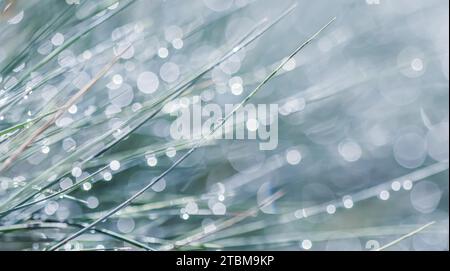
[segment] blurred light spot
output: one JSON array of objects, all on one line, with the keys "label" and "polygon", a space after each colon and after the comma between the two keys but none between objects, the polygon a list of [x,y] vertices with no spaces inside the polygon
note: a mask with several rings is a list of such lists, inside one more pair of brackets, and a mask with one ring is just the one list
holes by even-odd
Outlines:
[{"label": "blurred light spot", "polygon": [[239,70],[241,66],[241,62],[240,58],[236,55],[233,55],[227,59],[220,64],[219,66],[222,71],[226,74],[231,75],[239,71]]},{"label": "blurred light spot", "polygon": [[120,2],[118,0],[117,2],[113,4],[108,7],[109,10],[113,10],[117,8],[119,6]]},{"label": "blurred light spot", "polygon": [[226,207],[223,203],[219,202],[218,202],[213,205],[212,211],[214,215],[224,215],[226,212]]},{"label": "blurred light spot", "polygon": [[343,204],[345,208],[349,209],[353,207],[354,205],[354,203],[351,197],[352,196],[344,196],[343,199]]},{"label": "blurred light spot", "polygon": [[24,12],[22,9],[21,11],[7,21],[9,25],[10,24],[17,24],[21,22],[24,16]]},{"label": "blurred light spot", "polygon": [[114,45],[113,49],[115,56],[120,56],[121,59],[131,59],[134,55],[134,47],[130,42],[126,41],[122,42],[119,42],[115,47]]},{"label": "blurred light spot", "polygon": [[87,198],[87,204],[88,208],[92,209],[96,209],[94,208],[98,207],[99,203],[98,199],[94,196],[91,196]]},{"label": "blurred light spot", "polygon": [[298,219],[302,219],[304,216],[303,217],[304,209],[298,209],[300,210],[296,210],[294,213],[294,216]]},{"label": "blurred light spot", "polygon": [[168,57],[169,53],[168,49],[164,47],[163,47],[159,49],[158,51],[158,55],[160,58],[164,58],[163,59]]},{"label": "blurred light spot", "polygon": [[217,228],[214,223],[210,223],[206,224],[204,227],[203,225],[203,230],[205,234],[211,233],[215,231],[216,231]]},{"label": "blurred light spot", "polygon": [[428,181],[421,181],[415,185],[410,195],[410,200],[413,207],[418,211],[425,214],[433,212],[437,207],[440,201],[442,193],[439,187],[435,183]]},{"label": "blurred light spot", "polygon": [[381,200],[388,200],[390,196],[390,193],[388,191],[384,190],[380,192],[379,197]]},{"label": "blurred light spot", "polygon": [[41,152],[44,154],[48,154],[50,150],[51,149],[47,146],[42,146],[41,148]]},{"label": "blurred light spot", "polygon": [[330,214],[334,214],[336,211],[336,207],[333,205],[331,204],[327,206],[326,209],[327,213]]},{"label": "blurred light spot", "polygon": [[302,159],[302,156],[299,150],[295,149],[291,149],[286,152],[286,160],[289,164],[294,165],[296,165],[300,163]]},{"label": "blurred light spot", "polygon": [[88,182],[84,183],[83,182],[82,188],[83,186],[83,190],[88,191],[91,189],[92,189],[92,184]]},{"label": "blurred light spot", "polygon": [[177,38],[172,41],[172,45],[175,49],[179,49],[178,50],[182,48],[184,44],[182,39]]},{"label": "blurred light spot", "polygon": [[301,245],[303,249],[308,250],[312,248],[312,242],[310,240],[306,239],[302,241]]},{"label": "blurred light spot", "polygon": [[138,111],[142,108],[142,104],[138,103],[133,103],[131,107],[133,112],[137,112]]},{"label": "blurred light spot", "polygon": [[51,201],[47,203],[44,209],[44,212],[48,215],[52,215],[58,210],[59,206],[59,204],[58,203],[54,201]]},{"label": "blurred light spot", "polygon": [[426,143],[423,137],[416,133],[408,133],[402,135],[398,137],[393,146],[394,156],[397,162],[402,166],[406,168],[416,168],[420,166],[424,161],[426,157]]},{"label": "blurred light spot", "polygon": [[255,131],[257,130],[259,126],[259,122],[255,119],[249,119],[248,121],[247,119],[246,126],[249,131]]},{"label": "blurred light spot", "polygon": [[76,178],[80,177],[82,173],[82,172],[81,168],[77,167],[74,167],[71,172],[72,176],[74,176]]},{"label": "blurred light spot", "polygon": [[64,178],[60,181],[59,185],[62,190],[63,188],[63,190],[68,188],[72,186],[73,184],[72,179],[68,178]]},{"label": "blurred light spot", "polygon": [[294,58],[292,58],[286,62],[283,66],[283,69],[286,71],[291,71],[295,69],[296,67],[296,62]]},{"label": "blurred light spot", "polygon": [[243,87],[242,85],[238,83],[235,83],[231,85],[231,93],[234,95],[238,96],[242,94],[243,92]]},{"label": "blurred light spot", "polygon": [[413,186],[413,182],[410,180],[405,180],[402,185],[403,187],[403,189],[407,190],[411,190]]},{"label": "blurred light spot", "polygon": [[75,150],[76,146],[76,141],[71,138],[67,138],[63,140],[62,145],[63,149],[67,152],[71,152],[71,151]]},{"label": "blurred light spot", "polygon": [[152,186],[152,190],[156,192],[162,192],[166,187],[166,181],[163,177],[163,179],[161,179]]},{"label": "blurred light spot", "polygon": [[421,71],[423,68],[423,62],[420,58],[416,58],[411,62],[411,66],[413,70],[417,71]]},{"label": "blurred light spot", "polygon": [[154,156],[149,156],[151,157],[147,157],[146,161],[148,166],[153,167],[157,165],[157,158]]},{"label": "blurred light spot", "polygon": [[369,130],[368,134],[370,142],[375,146],[382,146],[388,143],[389,139],[389,136],[387,130],[378,125],[375,125]]},{"label": "blurred light spot", "polygon": [[170,158],[174,157],[176,154],[176,149],[172,147],[168,147],[170,148],[167,148],[166,152],[166,156]]},{"label": "blurred light spot", "polygon": [[92,55],[92,54],[89,50],[85,50],[82,54],[82,57],[86,60],[87,60],[91,59]]},{"label": "blurred light spot", "polygon": [[134,230],[135,226],[135,222],[133,218],[129,217],[122,217],[124,218],[119,218],[116,225],[118,230],[123,233],[130,233]]},{"label": "blurred light spot", "polygon": [[160,69],[160,75],[162,79],[168,83],[170,83],[174,82],[178,79],[180,75],[180,71],[178,65],[174,63],[170,62],[167,62],[162,65]]},{"label": "blurred light spot", "polygon": [[391,187],[393,191],[399,191],[401,188],[401,183],[398,181],[394,181],[393,183],[392,181]]},{"label": "blurred light spot", "polygon": [[423,75],[425,70],[424,55],[422,51],[416,48],[412,47],[407,47],[401,51],[398,56],[397,61],[398,68],[403,75],[410,78],[415,78]]},{"label": "blurred light spot", "polygon": [[306,102],[304,98],[300,97],[302,98],[297,98],[291,99],[281,106],[279,108],[279,113],[282,115],[289,115],[289,114],[304,110],[306,106]]},{"label": "blurred light spot", "polygon": [[106,181],[110,181],[112,178],[112,174],[108,171],[106,171],[102,173],[103,179]]},{"label": "blurred light spot", "polygon": [[[72,51],[68,50],[65,50],[58,54],[58,63],[61,67],[65,68],[69,68],[75,65],[76,64],[76,60],[74,55]],[[80,75],[84,73],[82,72],[81,72]]]},{"label": "blurred light spot", "polygon": [[59,46],[63,44],[64,42],[64,35],[60,33],[56,33],[51,39],[52,44],[55,46]]},{"label": "blurred light spot", "polygon": [[154,92],[158,89],[159,85],[159,79],[154,73],[147,71],[140,73],[137,79],[137,86],[140,91],[144,93],[149,94]]},{"label": "blurred light spot", "polygon": [[197,204],[193,201],[189,202],[186,206],[185,209],[188,214],[197,214],[198,212],[198,208]]},{"label": "blurred light spot", "polygon": [[120,165],[121,166],[119,161],[115,160],[114,160],[110,162],[109,166],[112,171],[116,171],[120,169]]},{"label": "blurred light spot", "polygon": [[346,161],[350,162],[354,162],[360,159],[362,154],[362,152],[361,148],[357,142],[350,140],[346,140],[338,144],[338,150],[340,154]]},{"label": "blurred light spot", "polygon": [[112,78],[113,83],[117,85],[118,85],[122,84],[123,80],[122,76],[119,74],[115,74]]},{"label": "blurred light spot", "polygon": [[68,112],[71,114],[76,114],[78,110],[77,106],[75,105],[73,105],[69,107]]}]

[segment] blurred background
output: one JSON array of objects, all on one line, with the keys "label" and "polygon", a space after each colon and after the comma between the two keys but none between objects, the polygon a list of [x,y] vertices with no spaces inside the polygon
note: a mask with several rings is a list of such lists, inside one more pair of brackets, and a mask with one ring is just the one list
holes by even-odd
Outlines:
[{"label": "blurred background", "polygon": [[[448,250],[449,66],[449,2],[442,0],[269,1],[265,0],[122,0],[80,1],[74,0],[14,1],[2,0],[0,4],[0,159],[4,166],[12,156],[14,161],[0,172],[0,250],[42,250],[75,232],[127,199],[167,169],[196,143],[192,140],[175,140],[169,131],[176,110],[197,102],[224,104],[239,103],[294,50],[334,17],[335,21],[282,68],[249,102],[255,104],[278,104],[279,146],[272,151],[261,151],[257,140],[210,140],[137,199],[104,222],[60,248],[64,250],[138,250],[142,249],[221,250]],[[61,111],[69,99],[87,87],[81,98]],[[270,124],[273,118],[259,119],[259,130]],[[398,238],[414,232],[410,237],[395,243]],[[49,124],[56,112],[61,112],[57,119]],[[111,64],[106,74],[97,75]],[[17,151],[28,142],[24,151]]]}]

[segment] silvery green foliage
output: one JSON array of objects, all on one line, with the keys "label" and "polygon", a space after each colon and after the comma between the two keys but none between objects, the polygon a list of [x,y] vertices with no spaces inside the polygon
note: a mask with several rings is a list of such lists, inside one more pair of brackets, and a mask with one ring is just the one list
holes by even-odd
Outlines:
[{"label": "silvery green foliage", "polygon": [[[209,140],[144,193],[104,222],[61,247],[66,250],[118,249],[297,250],[448,250],[448,210],[449,88],[448,1],[369,0],[337,1],[201,0],[197,1],[103,0],[99,1],[9,0],[0,2],[0,205],[0,250],[43,250],[81,229],[131,196],[166,170],[196,144],[196,140],[174,139],[169,130],[178,109],[193,103],[238,104],[303,42],[334,17],[334,23],[292,59],[251,98],[251,104],[278,104],[278,147],[273,150],[261,151],[257,140]],[[259,130],[270,124],[269,118],[259,121]]]}]

